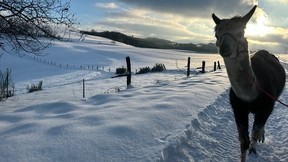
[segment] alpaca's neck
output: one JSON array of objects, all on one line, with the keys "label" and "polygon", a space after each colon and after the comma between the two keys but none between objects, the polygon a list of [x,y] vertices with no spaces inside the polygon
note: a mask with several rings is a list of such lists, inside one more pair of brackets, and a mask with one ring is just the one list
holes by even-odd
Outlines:
[{"label": "alpaca's neck", "polygon": [[238,97],[243,100],[248,102],[254,100],[258,95],[257,87],[256,82],[256,78],[252,69],[248,52],[241,52],[238,57],[230,58],[224,58],[224,60],[226,67],[228,76],[233,90]]}]

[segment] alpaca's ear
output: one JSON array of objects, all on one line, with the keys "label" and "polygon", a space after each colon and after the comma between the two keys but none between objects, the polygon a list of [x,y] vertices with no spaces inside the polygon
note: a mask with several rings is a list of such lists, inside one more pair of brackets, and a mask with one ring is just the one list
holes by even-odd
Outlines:
[{"label": "alpaca's ear", "polygon": [[213,12],[212,17],[216,25],[217,24],[218,25],[222,20],[219,18],[218,18]]},{"label": "alpaca's ear", "polygon": [[250,19],[254,13],[257,7],[257,5],[255,5],[246,15],[242,17],[242,21],[244,24],[248,24],[247,23]]}]

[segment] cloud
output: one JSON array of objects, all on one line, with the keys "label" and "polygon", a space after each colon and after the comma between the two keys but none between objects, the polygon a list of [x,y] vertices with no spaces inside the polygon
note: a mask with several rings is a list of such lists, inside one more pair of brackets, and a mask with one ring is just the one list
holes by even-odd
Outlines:
[{"label": "cloud", "polygon": [[[169,39],[173,41],[201,43],[207,43],[214,42],[214,24],[211,17],[212,11],[217,9],[217,13],[222,14],[220,13],[228,12],[226,8],[232,8],[226,6],[233,5],[237,5],[236,9],[242,8],[238,5],[246,6],[247,10],[241,13],[245,14],[252,8],[252,4],[255,1],[247,0],[239,1],[233,0],[220,4],[215,4],[217,1],[204,0],[200,1],[196,0],[189,1],[185,0],[173,1],[159,0],[155,1],[149,0],[142,1],[138,0],[119,0],[122,4],[124,3],[130,6],[125,9],[118,10],[107,12],[105,18],[94,23],[98,25],[98,29],[114,29],[129,34],[137,35],[143,37],[148,37],[153,36],[166,39]],[[232,15],[226,17],[231,17],[237,15],[237,14],[228,13]],[[225,10],[218,10],[220,8],[225,8]]]},{"label": "cloud", "polygon": [[271,3],[275,3],[288,4],[288,1],[286,0],[266,0]]},{"label": "cloud", "polygon": [[110,2],[112,3],[103,3],[97,2],[95,5],[96,7],[108,9],[117,9],[118,7],[119,6],[115,3]]},{"label": "cloud", "polygon": [[175,14],[187,17],[203,17],[207,18],[212,16],[210,15],[214,12],[220,15],[221,16],[228,17],[235,16],[235,14],[244,13],[249,11],[253,6],[256,3],[255,0],[228,0],[230,1],[222,0],[212,0],[214,1],[208,0],[178,0],[176,1],[158,0],[117,0],[128,5],[133,5],[133,6],[138,8],[147,9],[157,12],[168,13]]},{"label": "cloud", "polygon": [[[288,17],[286,13],[287,13],[288,3],[288,1],[286,0],[268,0],[266,1],[259,1],[259,6],[265,11],[271,22],[270,25],[275,26],[287,26],[288,20],[287,22]],[[277,2],[279,1],[279,3]]]},{"label": "cloud", "polygon": [[274,34],[268,34],[268,35],[260,37],[254,36],[252,36],[248,37],[256,41],[264,43],[278,43],[283,44],[287,42],[288,41],[286,37],[286,40],[282,35]]},{"label": "cloud", "polygon": [[[114,0],[114,3],[96,3],[97,7],[105,8],[105,16],[94,22],[94,26],[93,29],[100,31],[106,30],[123,32],[128,35],[133,35],[137,37],[155,37],[167,39],[177,42],[210,43],[215,41],[213,29],[215,25],[211,18],[211,14],[214,13],[221,18],[230,18],[236,15],[243,16],[256,4],[258,4],[258,0],[212,0],[214,1],[208,0],[179,0],[175,1],[159,0]],[[267,47],[271,49],[277,49],[271,47],[276,47],[280,50],[287,47],[288,38],[287,34],[282,33],[288,33],[285,27],[280,25],[280,20],[277,26],[274,26],[275,18],[278,15],[275,15],[275,5],[273,12],[260,1],[256,11],[248,25],[254,26],[251,31],[246,31],[250,41],[250,47],[255,49]],[[287,23],[288,19],[284,17],[282,21]],[[260,32],[259,29],[267,32],[265,33]],[[116,4],[121,4],[121,7],[120,7]]]},{"label": "cloud", "polygon": [[[164,14],[146,10],[142,9],[141,10],[134,9],[130,10],[124,10],[111,12],[107,13],[106,18],[96,22],[95,25],[95,29],[101,30],[108,30],[107,27],[127,34],[136,36],[141,37],[157,37],[179,42],[209,43],[213,40],[213,27],[208,25],[212,24],[210,21],[198,19],[186,19],[180,16],[168,14]],[[206,34],[207,33],[210,29],[210,33]]]},{"label": "cloud", "polygon": [[277,27],[278,28],[274,28],[273,32],[264,36],[258,37],[260,36],[249,36],[248,41],[249,39],[249,43],[251,43],[251,47],[255,49],[267,49],[277,53],[283,53],[286,51],[288,51],[288,43],[287,45],[288,39],[288,29],[281,28]]}]

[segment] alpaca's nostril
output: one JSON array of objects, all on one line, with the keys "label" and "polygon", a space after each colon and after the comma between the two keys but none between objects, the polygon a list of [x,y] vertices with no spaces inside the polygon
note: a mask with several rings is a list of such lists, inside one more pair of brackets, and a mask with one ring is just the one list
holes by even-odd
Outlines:
[{"label": "alpaca's nostril", "polygon": [[219,52],[222,57],[229,57],[232,53],[233,51],[231,47],[229,46],[231,45],[225,44],[221,44],[220,49],[220,51]]}]

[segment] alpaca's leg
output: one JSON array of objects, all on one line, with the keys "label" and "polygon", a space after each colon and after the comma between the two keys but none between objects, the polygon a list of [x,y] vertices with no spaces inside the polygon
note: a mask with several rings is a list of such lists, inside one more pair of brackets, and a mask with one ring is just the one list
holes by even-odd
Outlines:
[{"label": "alpaca's leg", "polygon": [[248,127],[248,114],[250,113],[243,111],[239,111],[234,108],[234,110],[233,108],[236,123],[239,136],[240,145],[241,153],[241,161],[245,161],[246,157],[246,153],[249,147],[250,143]]},{"label": "alpaca's leg", "polygon": [[254,118],[254,122],[252,132],[252,137],[251,135],[252,141],[249,147],[249,153],[253,153],[256,154],[256,149],[257,141],[261,142],[263,143],[265,139],[264,133],[265,134],[264,128],[267,120],[272,112],[274,103],[273,103],[269,105],[271,106],[267,106],[270,104],[268,104],[264,107],[263,107],[262,111],[255,113]]},{"label": "alpaca's leg", "polygon": [[264,130],[264,124],[263,126],[261,125],[253,125],[252,136],[251,135],[252,141],[249,147],[249,154],[252,153],[256,154],[257,153],[256,150],[257,141],[261,142],[263,143],[265,139]]},{"label": "alpaca's leg", "polygon": [[247,108],[249,106],[244,102],[239,99],[235,94],[231,88],[230,95],[230,102],[233,109],[233,111],[238,132],[239,136],[240,145],[241,151],[241,162],[244,162],[246,158],[246,153],[248,149],[250,144],[249,133],[248,129],[249,127],[249,116],[248,118],[249,112]]}]

